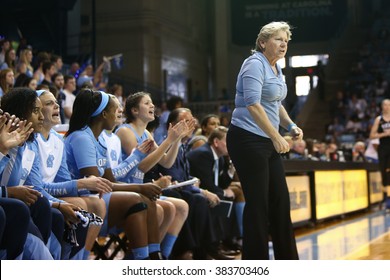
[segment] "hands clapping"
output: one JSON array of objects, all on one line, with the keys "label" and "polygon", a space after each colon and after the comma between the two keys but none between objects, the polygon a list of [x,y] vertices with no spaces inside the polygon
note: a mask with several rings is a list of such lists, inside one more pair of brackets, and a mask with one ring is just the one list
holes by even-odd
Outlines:
[{"label": "hands clapping", "polygon": [[188,121],[186,120],[182,120],[173,126],[172,125],[172,124],[169,125],[167,139],[168,137],[171,141],[180,140],[183,138],[191,135],[195,128],[196,122],[195,118],[192,118],[192,119]]},{"label": "hands clapping", "polygon": [[137,145],[136,149],[137,149],[144,154],[147,154],[153,151],[157,146],[154,140],[150,139],[147,139],[139,145]]},{"label": "hands clapping", "polygon": [[10,116],[7,112],[5,113],[0,109],[0,150],[3,154],[7,154],[10,149],[18,146],[25,142],[33,131],[32,125],[31,121],[28,125],[26,120],[22,121],[14,115]]}]

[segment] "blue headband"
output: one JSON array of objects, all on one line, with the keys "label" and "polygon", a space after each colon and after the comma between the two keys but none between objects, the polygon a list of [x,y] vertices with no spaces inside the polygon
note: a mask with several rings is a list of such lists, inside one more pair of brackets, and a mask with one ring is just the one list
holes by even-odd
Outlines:
[{"label": "blue headband", "polygon": [[109,95],[106,93],[102,91],[99,91],[100,95],[101,93],[102,98],[101,102],[99,106],[94,112],[91,116],[94,117],[100,114],[104,109],[107,105],[109,101]]},{"label": "blue headband", "polygon": [[36,93],[38,97],[39,97],[47,90],[36,90]]}]

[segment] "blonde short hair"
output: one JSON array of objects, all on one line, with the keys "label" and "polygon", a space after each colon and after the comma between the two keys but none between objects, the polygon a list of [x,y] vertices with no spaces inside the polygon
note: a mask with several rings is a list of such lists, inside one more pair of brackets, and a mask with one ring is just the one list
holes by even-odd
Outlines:
[{"label": "blonde short hair", "polygon": [[252,54],[253,53],[257,51],[263,52],[264,51],[258,42],[262,41],[264,42],[269,40],[273,35],[280,31],[283,31],[287,33],[287,36],[288,40],[291,40],[292,33],[291,32],[292,27],[286,22],[282,21],[278,22],[272,22],[265,25],[261,28],[256,40],[255,49],[252,50]]},{"label": "blonde short hair", "polygon": [[223,126],[219,126],[213,130],[210,134],[208,139],[208,143],[211,145],[214,141],[214,139],[217,139],[222,140],[225,135],[227,134],[228,130],[229,129]]}]

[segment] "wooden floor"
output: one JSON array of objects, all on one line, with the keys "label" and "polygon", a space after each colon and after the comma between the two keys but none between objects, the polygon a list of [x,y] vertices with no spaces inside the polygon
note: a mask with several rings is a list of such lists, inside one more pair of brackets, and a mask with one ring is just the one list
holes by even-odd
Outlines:
[{"label": "wooden floor", "polygon": [[300,259],[313,260],[390,260],[390,211],[376,208],[364,213],[359,213],[335,220],[326,222],[310,229],[304,228],[296,230],[297,245],[299,253]]},{"label": "wooden floor", "polygon": [[[363,213],[357,213],[348,215],[342,218],[335,219],[322,222],[310,227],[301,227],[295,229],[298,252],[300,260],[390,260],[390,211],[382,210],[377,207]],[[273,259],[272,241],[270,243],[270,258]],[[238,255],[235,260],[240,260],[242,256]],[[124,257],[119,253],[119,258]]]},{"label": "wooden floor", "polygon": [[354,252],[344,258],[344,259],[349,260],[390,260],[390,233],[386,233],[375,240],[363,246]]},{"label": "wooden floor", "polygon": [[[374,209],[364,213],[359,213],[341,218],[324,222],[311,227],[302,227],[295,230],[299,256],[301,260],[390,260],[390,212],[385,210]],[[272,244],[270,241],[270,252],[271,260],[273,257]],[[242,259],[238,255],[237,260]]]}]

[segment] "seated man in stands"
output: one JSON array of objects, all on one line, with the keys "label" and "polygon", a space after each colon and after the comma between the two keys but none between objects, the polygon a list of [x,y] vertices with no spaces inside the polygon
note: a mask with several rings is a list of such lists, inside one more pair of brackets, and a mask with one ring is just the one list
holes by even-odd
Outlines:
[{"label": "seated man in stands", "polygon": [[294,142],[292,147],[289,153],[289,159],[307,159],[307,153],[306,144],[305,140],[301,140],[303,141],[298,141]]},{"label": "seated man in stands", "polygon": [[361,141],[357,141],[354,145],[353,147],[352,154],[352,161],[355,162],[365,162],[367,161],[365,157],[365,147],[366,149],[365,143]]}]

